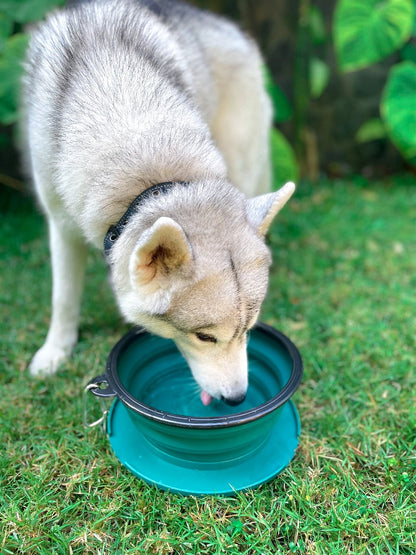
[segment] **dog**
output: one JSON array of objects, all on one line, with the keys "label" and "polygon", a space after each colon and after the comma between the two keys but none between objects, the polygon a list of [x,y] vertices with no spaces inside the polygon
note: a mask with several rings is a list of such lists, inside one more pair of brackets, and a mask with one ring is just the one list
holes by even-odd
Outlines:
[{"label": "dog", "polygon": [[31,375],[54,374],[61,363],[69,356],[77,340],[80,306],[88,244],[104,249],[115,296],[124,319],[162,337],[173,339],[188,363],[201,392],[202,403],[207,404],[215,398],[237,405],[245,398],[248,383],[247,332],[255,323],[267,291],[271,255],[264,239],[272,220],[294,191],[294,183],[288,183],[276,192],[270,192],[269,136],[272,116],[271,105],[263,86],[261,57],[255,43],[227,19],[174,0],[95,0],[80,2],[49,15],[32,33],[25,66],[23,102],[26,161],[34,183],[36,194],[48,221],[53,281],[51,322],[47,338],[30,363]]}]

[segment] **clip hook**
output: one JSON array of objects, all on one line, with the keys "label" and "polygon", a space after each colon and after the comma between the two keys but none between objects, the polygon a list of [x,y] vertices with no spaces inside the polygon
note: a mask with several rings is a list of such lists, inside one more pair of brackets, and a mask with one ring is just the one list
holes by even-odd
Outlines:
[{"label": "clip hook", "polygon": [[88,410],[87,406],[88,392],[92,389],[99,389],[100,385],[99,383],[89,383],[84,389],[84,401],[83,420],[84,428],[87,429],[93,428],[100,424],[103,424],[102,428],[105,433],[105,419],[109,412],[105,405],[104,397],[99,397],[101,407],[102,411],[102,416],[96,420],[92,422],[88,422]]}]

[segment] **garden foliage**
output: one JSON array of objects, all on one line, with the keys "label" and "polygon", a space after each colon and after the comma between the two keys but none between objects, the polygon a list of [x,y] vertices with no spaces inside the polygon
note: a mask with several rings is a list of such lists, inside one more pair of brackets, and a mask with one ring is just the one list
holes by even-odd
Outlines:
[{"label": "garden foliage", "polygon": [[334,20],[334,42],[339,65],[342,71],[360,70],[389,56],[395,54],[382,95],[380,109],[381,119],[371,120],[363,125],[356,136],[360,142],[388,136],[402,154],[411,164],[416,165],[416,6],[416,1],[409,0],[338,0]]},{"label": "garden foliage", "polygon": [[63,0],[2,0],[0,7],[0,122],[4,125],[15,123],[18,119],[18,96],[20,79],[23,71],[22,62],[29,37],[24,31],[24,26],[40,19],[51,9],[63,3]]},{"label": "garden foliage", "polygon": [[[331,33],[322,13],[314,4],[313,0],[300,0],[295,50],[292,94],[290,100],[283,92],[269,71],[265,67],[265,82],[274,107],[274,127],[271,138],[271,144],[276,187],[285,181],[298,179],[300,162],[306,160],[305,142],[310,104],[322,96],[331,78],[331,68],[325,61],[328,51],[334,48],[340,69],[345,72],[364,71],[370,65],[391,59],[391,66],[381,98],[380,107],[380,117],[365,121],[355,136],[358,142],[388,138],[392,141],[407,161],[416,166],[416,50],[416,0],[337,0]],[[0,121],[3,131],[17,122],[19,116],[18,101],[23,57],[28,40],[25,26],[42,18],[50,10],[65,3],[65,0],[3,0],[0,4]],[[288,120],[292,129],[293,147],[278,128]],[[10,133],[2,133],[0,129],[0,146],[9,140]],[[314,157],[319,161],[319,152]],[[303,174],[309,171],[303,167]]]},{"label": "garden foliage", "polygon": [[278,188],[287,181],[297,181],[299,176],[298,167],[294,150],[282,133],[277,129],[276,125],[286,121],[293,117],[293,109],[289,101],[283,91],[276,83],[267,67],[264,67],[264,77],[266,88],[272,102],[273,108],[273,115],[275,126],[272,130],[270,139],[271,143],[271,147],[274,181]]}]

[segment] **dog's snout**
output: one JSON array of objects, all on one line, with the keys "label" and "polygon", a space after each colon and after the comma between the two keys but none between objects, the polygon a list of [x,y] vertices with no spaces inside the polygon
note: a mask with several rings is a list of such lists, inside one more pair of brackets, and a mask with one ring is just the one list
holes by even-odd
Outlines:
[{"label": "dog's snout", "polygon": [[231,406],[236,406],[240,404],[245,400],[246,396],[246,395],[244,392],[243,394],[233,397],[224,397],[223,395],[222,399],[225,403]]}]

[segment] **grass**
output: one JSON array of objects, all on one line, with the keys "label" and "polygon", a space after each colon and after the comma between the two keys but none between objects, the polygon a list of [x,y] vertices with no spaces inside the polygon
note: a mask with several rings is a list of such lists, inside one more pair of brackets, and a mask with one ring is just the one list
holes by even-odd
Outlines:
[{"label": "grass", "polygon": [[57,377],[37,381],[29,377],[25,367],[46,333],[49,315],[50,279],[46,227],[30,201],[14,193],[1,193],[0,293],[2,326],[0,352],[0,554],[128,554],[132,553],[191,554],[415,554],[416,546],[416,386],[414,341],[416,304],[416,183],[407,176],[371,184],[360,180],[325,182],[315,187],[303,184],[272,228],[269,239],[274,258],[269,294],[261,318],[285,332],[300,348],[305,366],[304,380],[295,398],[302,420],[301,444],[292,463],[279,477],[257,489],[228,497],[183,497],[160,491],[133,477],[114,457],[105,434],[83,430],[83,387],[90,378],[102,372],[109,349],[127,329],[118,315],[105,275],[105,266],[99,253],[92,254],[88,272],[80,340],[73,357]]}]

